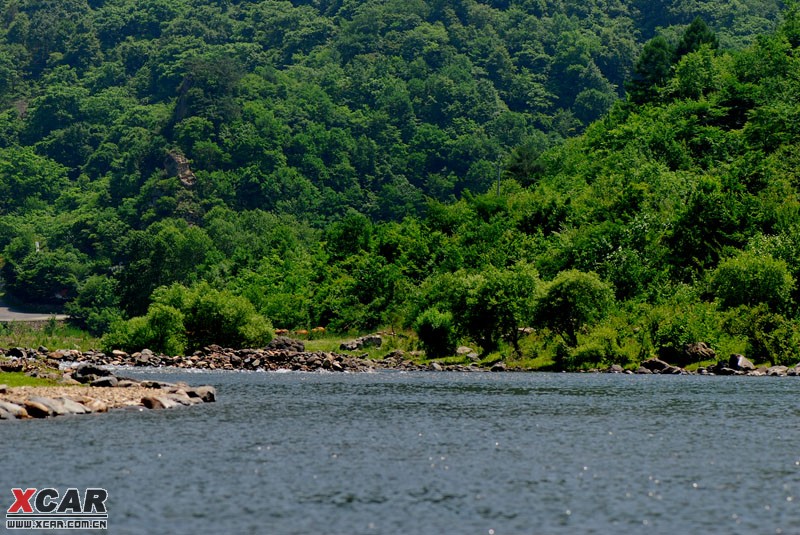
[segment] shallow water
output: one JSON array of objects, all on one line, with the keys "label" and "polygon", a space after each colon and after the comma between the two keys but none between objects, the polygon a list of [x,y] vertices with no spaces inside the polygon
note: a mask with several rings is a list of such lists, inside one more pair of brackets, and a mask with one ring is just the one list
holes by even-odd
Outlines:
[{"label": "shallow water", "polygon": [[749,534],[800,533],[800,434],[797,378],[753,377],[639,376],[584,374],[379,373],[365,374],[255,373],[193,373],[138,370],[121,374],[217,386],[218,403],[160,412],[137,411],[0,424],[3,462],[0,505],[9,508],[12,487],[104,487],[109,491],[109,533],[175,534],[264,533],[286,534],[449,533],[493,534],[640,533],[655,534],[692,533]]}]

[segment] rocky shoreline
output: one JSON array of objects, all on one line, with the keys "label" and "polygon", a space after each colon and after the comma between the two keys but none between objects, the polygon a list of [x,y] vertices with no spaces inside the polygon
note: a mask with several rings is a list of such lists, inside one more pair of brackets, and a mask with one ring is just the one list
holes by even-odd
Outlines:
[{"label": "rocky shoreline", "polygon": [[[66,385],[55,387],[20,387],[9,389],[0,384],[0,419],[37,418],[106,411],[113,408],[138,407],[161,409],[215,401],[216,393],[211,386],[191,387],[184,383],[167,383],[155,381],[142,381],[118,376],[108,367],[171,367],[182,369],[247,371],[274,371],[278,370],[344,372],[367,372],[382,369],[410,371],[456,371],[461,372],[518,371],[501,362],[486,367],[477,365],[477,355],[468,348],[459,348],[459,353],[474,361],[470,364],[415,363],[403,350],[390,351],[381,359],[369,359],[366,353],[358,355],[319,351],[306,351],[303,342],[285,337],[276,337],[267,347],[259,349],[233,349],[212,345],[186,356],[169,356],[146,350],[130,354],[120,351],[108,354],[97,351],[59,350],[14,348],[0,351],[0,370],[24,372],[32,376],[49,378]],[[730,359],[718,361],[715,365],[690,371],[657,358],[648,359],[635,371],[617,365],[586,371],[596,373],[692,375],[800,376],[800,364],[793,367],[782,366],[758,367],[742,355],[731,355]],[[377,334],[342,343],[341,350],[354,351],[381,346],[382,340]],[[692,344],[692,350],[702,351],[711,361],[716,356],[704,343]]]},{"label": "rocky shoreline", "polygon": [[[29,363],[46,362],[57,366],[61,363],[88,363],[96,366],[169,367],[185,369],[264,371],[290,370],[297,371],[364,372],[380,369],[400,369],[410,371],[486,371],[475,364],[470,365],[418,364],[409,359],[409,355],[401,350],[390,351],[382,360],[370,360],[366,354],[356,355],[319,351],[306,351],[302,341],[277,336],[267,347],[258,349],[233,349],[212,345],[185,356],[172,356],[155,353],[147,349],[131,354],[121,351],[114,351],[109,354],[97,351],[58,350],[15,348],[0,351],[0,357],[5,356],[8,360],[0,365],[0,369],[8,370],[10,366],[17,366],[19,372]],[[374,340],[364,343],[368,336],[346,343],[355,350],[381,345]]]},{"label": "rocky shoreline", "polygon": [[0,420],[39,418],[107,412],[112,409],[129,408],[166,409],[212,402],[216,401],[216,390],[210,385],[192,387],[185,383],[175,383],[119,377],[112,371],[86,362],[62,371],[51,367],[52,361],[40,361],[19,358],[0,362],[0,369],[7,371],[24,371],[32,376],[57,378],[62,386],[23,386],[10,388],[0,384]]}]

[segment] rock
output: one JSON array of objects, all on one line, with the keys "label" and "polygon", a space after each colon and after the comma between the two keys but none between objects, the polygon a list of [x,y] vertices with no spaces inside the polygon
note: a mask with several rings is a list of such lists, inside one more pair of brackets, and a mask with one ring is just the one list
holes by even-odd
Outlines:
[{"label": "rock", "polygon": [[788,368],[787,366],[773,366],[767,369],[767,375],[772,376],[784,376],[787,374]]},{"label": "rock", "polygon": [[89,383],[101,377],[113,376],[112,372],[104,368],[87,363],[82,363],[73,372],[73,378],[82,383]]},{"label": "rock", "polygon": [[474,352],[475,351],[471,348],[466,346],[461,346],[456,349],[456,354],[460,356],[464,356],[469,355],[469,354]]},{"label": "rock", "polygon": [[103,413],[108,411],[108,407],[106,403],[100,400],[92,398],[84,398],[79,401],[89,412],[98,413]]},{"label": "rock", "polygon": [[344,342],[340,344],[340,350],[351,351],[355,351],[361,349],[361,347],[356,340],[345,342]]},{"label": "rock", "polygon": [[361,347],[382,347],[383,338],[379,335],[370,335],[359,338],[361,342]]},{"label": "rock", "polygon": [[90,386],[97,387],[114,387],[118,386],[118,380],[115,376],[111,375],[112,376],[102,377],[95,380],[90,383]]},{"label": "rock", "polygon": [[15,347],[8,350],[5,354],[9,357],[19,359],[27,359],[27,353],[25,349],[19,347]]},{"label": "rock", "polygon": [[87,407],[70,398],[66,397],[58,398],[58,400],[62,403],[68,414],[86,414],[92,412]]},{"label": "rock", "polygon": [[38,396],[32,396],[27,400],[29,401],[40,404],[48,408],[48,409],[53,416],[69,414],[69,411],[61,400]]},{"label": "rock", "polygon": [[116,386],[120,388],[126,388],[135,387],[140,385],[140,382],[135,380],[118,378]]},{"label": "rock", "polygon": [[8,360],[0,361],[0,370],[7,372],[20,372],[24,370],[24,361],[17,359],[12,360]]},{"label": "rock", "polygon": [[623,367],[617,364],[613,364],[608,370],[608,373],[624,373],[625,371]]},{"label": "rock", "polygon": [[687,363],[696,362],[707,360],[716,360],[716,352],[704,342],[697,342],[695,343],[686,344],[683,348],[683,353],[686,358]]},{"label": "rock", "polygon": [[0,407],[0,420],[12,420],[17,418],[11,413]]},{"label": "rock", "polygon": [[283,336],[276,336],[273,340],[269,342],[265,348],[267,350],[287,350],[295,352],[305,352],[305,347],[302,341]]},{"label": "rock", "polygon": [[657,358],[653,358],[645,361],[641,364],[642,367],[649,370],[654,373],[660,373],[671,366],[669,364]]},{"label": "rock", "polygon": [[443,370],[442,365],[437,362],[435,362],[431,364],[431,368],[435,371],[441,371]]},{"label": "rock", "polygon": [[16,418],[28,418],[29,414],[24,407],[10,402],[0,400],[0,408],[12,414]]},{"label": "rock", "polygon": [[396,349],[391,351],[382,358],[385,360],[403,360],[405,357],[405,351],[400,349]]},{"label": "rock", "polygon": [[142,398],[141,402],[146,408],[154,410],[161,409],[167,409],[176,407],[180,404],[176,401],[172,400],[165,396],[146,396]]},{"label": "rock", "polygon": [[503,362],[498,362],[491,367],[491,371],[494,372],[502,372],[507,371],[507,367],[505,363]]},{"label": "rock", "polygon": [[194,186],[196,181],[196,177],[190,167],[189,160],[181,153],[175,150],[171,150],[166,156],[164,162],[164,166],[166,173],[170,176],[177,177],[183,186],[190,188]]},{"label": "rock", "polygon": [[27,412],[31,417],[36,418],[46,418],[53,415],[52,411],[48,406],[29,399],[24,402],[24,407]]},{"label": "rock", "polygon": [[203,385],[187,390],[187,394],[191,397],[195,397],[199,398],[204,402],[216,402],[216,391],[214,387],[209,385]]},{"label": "rock", "polygon": [[638,374],[652,374],[653,372],[649,369],[643,366],[640,366],[636,371],[635,373]]},{"label": "rock", "polygon": [[197,399],[197,403],[201,401],[197,398],[190,398],[185,391],[181,390],[177,390],[179,391],[169,393],[165,395],[166,398],[173,401],[185,406],[194,405],[192,399]]},{"label": "rock", "polygon": [[756,369],[753,363],[748,359],[742,355],[738,354],[732,354],[729,359],[728,363],[728,367],[735,370],[747,371],[751,371]]},{"label": "rock", "polygon": [[8,388],[6,384],[0,384],[0,394],[4,394],[8,392]]},{"label": "rock", "polygon": [[176,386],[175,384],[166,382],[151,380],[145,380],[140,382],[140,386],[145,388],[160,389],[165,389],[172,388]]},{"label": "rock", "polygon": [[74,386],[82,384],[78,381],[74,379],[71,375],[67,375],[65,374],[58,380],[59,384],[67,386]]}]

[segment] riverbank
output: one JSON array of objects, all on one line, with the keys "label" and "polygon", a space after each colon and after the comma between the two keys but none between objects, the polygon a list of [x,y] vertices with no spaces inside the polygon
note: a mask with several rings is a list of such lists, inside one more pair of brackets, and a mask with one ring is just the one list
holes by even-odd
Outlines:
[{"label": "riverbank", "polygon": [[[304,341],[278,336],[263,348],[234,349],[211,345],[189,355],[164,355],[146,349],[132,354],[117,350],[107,353],[93,350],[81,351],[76,349],[51,351],[46,348],[30,349],[22,348],[0,349],[0,371],[17,371],[57,381],[62,380],[64,374],[77,364],[90,364],[97,367],[167,367],[181,369],[234,371],[276,371],[280,370],[309,372],[360,373],[386,369],[407,371],[506,372],[558,371],[553,365],[540,369],[518,368],[512,360],[484,361],[469,347],[459,347],[458,352],[460,362],[454,364],[453,359],[426,360],[423,354],[391,347],[380,350],[383,343],[381,336],[376,334],[338,343],[340,351],[323,350],[319,348],[331,349],[334,345],[309,342],[317,350],[308,350]],[[576,371],[580,373],[660,374],[669,375],[736,375],[759,376],[800,376],[800,364],[793,366],[757,366],[742,355],[735,354],[726,359],[720,359],[704,344],[694,344],[711,357],[705,366],[687,369],[653,357],[634,367],[625,368],[617,364]]]}]

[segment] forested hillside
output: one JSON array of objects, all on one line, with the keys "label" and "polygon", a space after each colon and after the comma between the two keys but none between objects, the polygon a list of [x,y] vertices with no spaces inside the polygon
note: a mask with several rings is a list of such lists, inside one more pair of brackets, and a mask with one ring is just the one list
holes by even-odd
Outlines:
[{"label": "forested hillside", "polygon": [[[757,359],[785,361],[796,348],[797,204],[798,34],[797,13],[768,0],[739,2],[416,2],[2,1],[0,7],[0,243],[6,292],[19,301],[66,304],[76,321],[119,347],[147,344],[178,352],[210,342],[204,321],[225,326],[215,336],[231,345],[256,344],[269,337],[269,324],[289,328],[322,325],[334,331],[360,331],[387,325],[415,327],[430,354],[447,354],[458,340],[471,340],[488,352],[500,346],[524,356],[549,355],[563,367],[602,361],[628,363],[653,353],[680,356],[684,344],[703,340],[723,351],[746,351]],[[520,326],[535,326],[535,333],[520,340]]]}]

